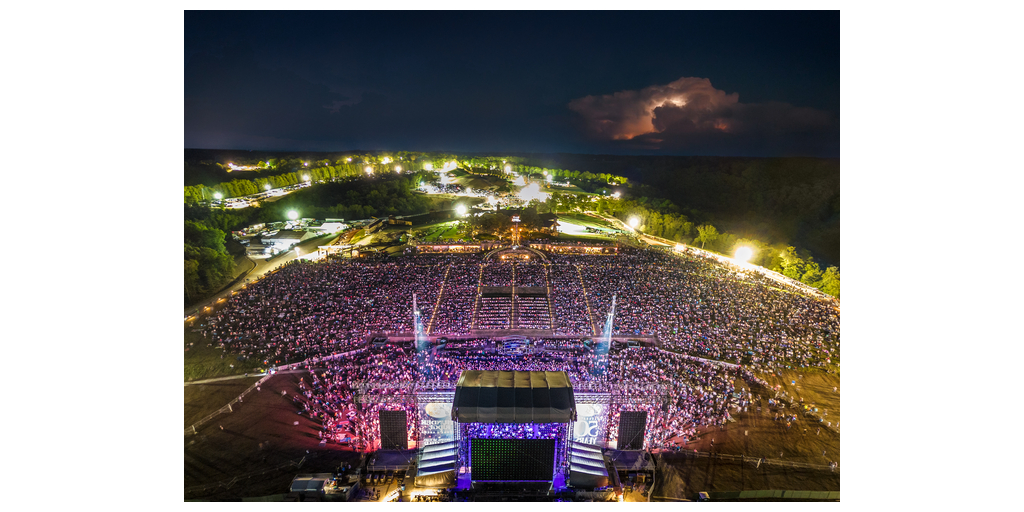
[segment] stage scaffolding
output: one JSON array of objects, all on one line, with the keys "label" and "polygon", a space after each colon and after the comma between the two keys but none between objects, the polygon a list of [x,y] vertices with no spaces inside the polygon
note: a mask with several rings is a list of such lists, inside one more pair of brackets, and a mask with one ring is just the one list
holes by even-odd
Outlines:
[{"label": "stage scaffolding", "polygon": [[[620,410],[640,410],[675,402],[679,398],[673,392],[673,387],[665,383],[615,383],[583,381],[572,383],[576,404],[598,404],[606,406],[606,427],[603,433],[605,444],[609,439],[609,433],[613,412]],[[386,406],[416,406],[432,403],[453,403],[456,382],[450,381],[396,382],[356,381],[352,383],[355,403],[366,405],[380,404]],[[564,424],[566,437],[557,450],[557,457],[568,460],[569,443],[572,439],[573,423]],[[468,459],[464,459],[463,443],[459,441],[459,463],[468,467]],[[461,438],[461,429],[457,423],[453,432],[457,441]],[[415,419],[417,431],[423,418],[416,414]],[[423,439],[415,439],[418,445]]]}]

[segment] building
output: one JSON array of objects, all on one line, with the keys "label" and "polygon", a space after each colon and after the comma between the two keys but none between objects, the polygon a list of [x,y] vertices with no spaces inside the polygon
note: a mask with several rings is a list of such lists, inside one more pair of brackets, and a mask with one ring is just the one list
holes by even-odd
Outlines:
[{"label": "building", "polygon": [[273,246],[272,252],[278,252],[287,250],[296,244],[302,241],[314,237],[314,234],[304,230],[281,230],[275,233],[261,236],[261,242],[265,245]]}]

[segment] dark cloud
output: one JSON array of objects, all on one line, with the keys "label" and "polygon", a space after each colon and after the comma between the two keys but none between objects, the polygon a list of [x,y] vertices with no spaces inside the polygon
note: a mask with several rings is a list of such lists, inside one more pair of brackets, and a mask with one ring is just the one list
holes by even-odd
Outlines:
[{"label": "dark cloud", "polygon": [[620,91],[609,95],[583,97],[570,101],[568,108],[580,115],[583,131],[595,140],[616,141],[623,147],[645,150],[712,151],[722,154],[804,154],[811,156],[833,153],[838,150],[838,123],[830,113],[820,110],[794,106],[783,102],[741,103],[737,93],[730,93],[714,88],[708,78],[684,77],[665,85],[656,85],[637,90]]}]

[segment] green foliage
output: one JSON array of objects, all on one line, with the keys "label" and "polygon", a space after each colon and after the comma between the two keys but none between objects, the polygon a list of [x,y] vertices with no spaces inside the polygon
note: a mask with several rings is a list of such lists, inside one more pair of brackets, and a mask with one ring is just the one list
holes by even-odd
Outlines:
[{"label": "green foliage", "polygon": [[186,304],[215,291],[226,282],[231,279],[234,268],[234,260],[225,249],[225,232],[210,226],[201,221],[185,220],[184,225],[185,236],[184,245],[184,291]]},{"label": "green foliage", "polygon": [[840,273],[838,268],[834,266],[828,267],[823,275],[819,286],[816,286],[827,294],[840,298]]},{"label": "green foliage", "polygon": [[482,231],[494,233],[501,233],[507,230],[511,227],[511,220],[509,216],[495,213],[486,213],[480,216],[470,217],[469,221],[472,226]]},{"label": "green foliage", "polygon": [[719,235],[717,229],[713,225],[707,224],[697,227],[698,235],[695,240],[700,242],[703,249],[706,242],[713,242],[718,239]]},{"label": "green foliage", "polygon": [[288,210],[294,209],[300,212],[303,217],[324,218],[337,218],[352,220],[392,215],[408,215],[428,212],[431,202],[427,196],[413,192],[418,183],[427,177],[426,173],[402,174],[389,173],[370,179],[361,176],[334,183],[329,183],[297,191],[276,202],[270,203],[262,209],[264,213],[263,217],[268,221],[279,221],[284,219]]}]

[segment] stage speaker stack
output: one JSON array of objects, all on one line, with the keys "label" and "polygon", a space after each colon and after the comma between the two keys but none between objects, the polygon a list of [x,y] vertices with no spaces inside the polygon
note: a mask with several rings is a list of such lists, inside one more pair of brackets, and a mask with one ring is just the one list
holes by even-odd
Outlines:
[{"label": "stage speaker stack", "polygon": [[620,414],[619,433],[617,443],[617,450],[643,450],[647,416],[647,411],[622,411]]},{"label": "stage speaker stack", "polygon": [[381,446],[381,450],[403,450],[408,449],[407,424],[407,412],[403,410],[394,411],[380,410],[379,415]]}]

